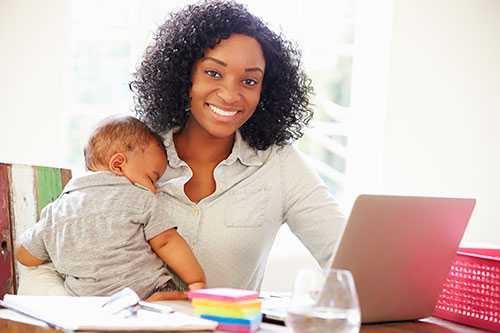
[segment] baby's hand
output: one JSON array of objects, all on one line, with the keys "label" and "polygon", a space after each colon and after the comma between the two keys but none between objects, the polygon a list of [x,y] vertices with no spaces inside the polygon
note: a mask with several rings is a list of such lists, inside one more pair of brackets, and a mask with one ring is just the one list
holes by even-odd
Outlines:
[{"label": "baby's hand", "polygon": [[194,282],[196,283],[192,283],[188,285],[189,290],[204,289],[206,286],[204,282]]},{"label": "baby's hand", "polygon": [[152,302],[166,300],[186,300],[188,299],[187,294],[186,292],[178,291],[161,291],[153,294],[145,300],[148,302]]}]

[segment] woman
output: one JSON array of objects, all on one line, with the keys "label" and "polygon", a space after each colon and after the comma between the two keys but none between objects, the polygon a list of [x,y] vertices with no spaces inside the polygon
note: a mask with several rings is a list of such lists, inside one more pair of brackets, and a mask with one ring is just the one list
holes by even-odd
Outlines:
[{"label": "woman", "polygon": [[188,242],[205,270],[209,287],[224,286],[258,290],[262,281],[267,259],[275,237],[281,225],[286,223],[321,265],[325,265],[331,256],[344,226],[344,219],[326,187],[290,142],[301,137],[303,129],[312,117],[309,100],[312,89],[309,80],[301,69],[300,54],[292,44],[270,30],[261,20],[250,13],[243,5],[224,1],[209,1],[189,6],[171,15],[158,31],[135,75],[130,87],[136,94],[136,114],[163,136],[170,164],[162,178],[166,190],[176,199],[171,214],[180,232]]}]

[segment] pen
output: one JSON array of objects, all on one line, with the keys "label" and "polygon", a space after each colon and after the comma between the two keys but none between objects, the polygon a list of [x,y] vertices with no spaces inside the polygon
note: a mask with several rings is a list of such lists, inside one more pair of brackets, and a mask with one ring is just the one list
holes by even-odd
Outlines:
[{"label": "pen", "polygon": [[162,306],[151,304],[141,301],[139,301],[138,304],[139,307],[144,310],[160,313],[166,313],[164,314],[174,313],[175,311],[171,308],[166,306]]}]

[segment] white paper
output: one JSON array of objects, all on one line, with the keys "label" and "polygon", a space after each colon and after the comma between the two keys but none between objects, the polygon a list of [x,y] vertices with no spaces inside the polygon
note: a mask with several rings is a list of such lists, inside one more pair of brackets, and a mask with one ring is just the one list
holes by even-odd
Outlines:
[{"label": "white paper", "polygon": [[145,330],[174,330],[178,331],[189,330],[215,330],[217,324],[216,322],[185,314],[180,312],[166,313],[160,313],[149,311],[139,310],[136,316],[126,317],[122,314],[116,315],[111,314],[101,307],[110,298],[106,297],[82,297],[60,296],[28,296],[12,295],[6,294],[3,301],[8,305],[22,309],[24,312],[54,323],[63,328],[79,330],[107,330],[111,331],[118,330],[122,331]]},{"label": "white paper", "polygon": [[8,309],[0,308],[0,318],[3,319],[19,322],[28,324],[36,326],[46,327],[50,327],[47,324],[41,321],[33,319]]}]

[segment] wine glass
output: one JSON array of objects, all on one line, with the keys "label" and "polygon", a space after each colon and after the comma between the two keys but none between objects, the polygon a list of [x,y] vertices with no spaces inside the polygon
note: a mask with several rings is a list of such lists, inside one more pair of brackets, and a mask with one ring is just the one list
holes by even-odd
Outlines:
[{"label": "wine glass", "polygon": [[350,333],[359,332],[361,318],[358,299],[353,278],[350,272],[346,270],[336,269],[328,269],[323,271],[319,270],[303,270],[299,271],[294,283],[292,298],[287,312],[286,325],[292,329],[294,333],[323,333],[327,332]]}]

